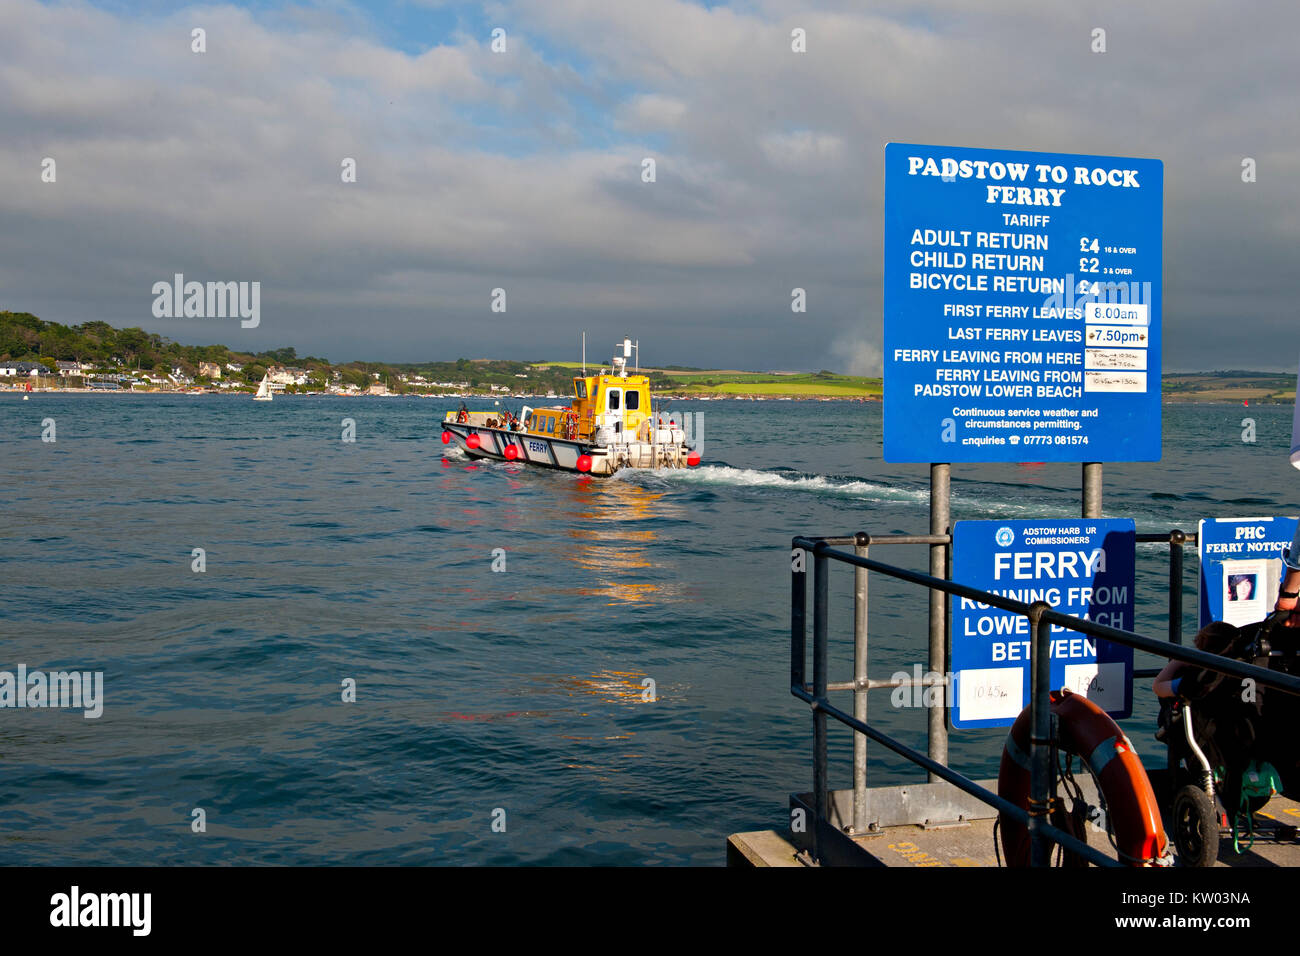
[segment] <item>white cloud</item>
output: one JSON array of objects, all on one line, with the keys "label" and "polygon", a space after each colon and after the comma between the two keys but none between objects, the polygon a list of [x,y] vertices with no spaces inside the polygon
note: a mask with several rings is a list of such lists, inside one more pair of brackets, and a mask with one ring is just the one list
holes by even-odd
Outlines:
[{"label": "white cloud", "polygon": [[635,127],[644,130],[659,130],[678,126],[687,109],[687,104],[680,99],[656,94],[637,95],[622,111],[622,125]]},{"label": "white cloud", "polygon": [[805,130],[788,133],[772,133],[765,136],[761,142],[763,151],[770,162],[784,170],[802,172],[822,172],[827,168],[840,165],[845,155],[844,141],[839,136],[817,133]]}]

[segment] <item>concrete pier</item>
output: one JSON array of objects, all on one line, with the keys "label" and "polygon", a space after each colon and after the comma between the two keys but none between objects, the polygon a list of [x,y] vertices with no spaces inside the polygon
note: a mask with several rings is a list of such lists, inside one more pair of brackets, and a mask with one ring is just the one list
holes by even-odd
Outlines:
[{"label": "concrete pier", "polygon": [[[960,800],[938,801],[930,783],[909,787],[875,788],[867,792],[874,826],[861,835],[822,832],[822,865],[914,868],[999,866],[994,847],[994,820],[985,806],[967,816]],[[1255,845],[1239,855],[1233,851],[1231,834],[1221,835],[1218,867],[1300,867],[1300,843],[1293,828],[1300,827],[1300,801],[1277,795],[1254,817]],[[730,866],[790,866],[815,865],[810,856],[811,834],[787,830],[736,833],[728,838],[727,861]],[[898,822],[897,815],[907,812],[908,805],[940,807],[952,814],[951,819],[930,818],[915,822]],[[1088,843],[1115,859],[1116,855],[1105,834],[1089,826]],[[833,811],[851,811],[852,791],[833,791]],[[790,797],[793,812],[806,806],[807,793]],[[981,781],[985,785],[995,789],[997,781]],[[940,785],[962,797],[955,789]],[[1168,834],[1171,821],[1164,821]]]}]

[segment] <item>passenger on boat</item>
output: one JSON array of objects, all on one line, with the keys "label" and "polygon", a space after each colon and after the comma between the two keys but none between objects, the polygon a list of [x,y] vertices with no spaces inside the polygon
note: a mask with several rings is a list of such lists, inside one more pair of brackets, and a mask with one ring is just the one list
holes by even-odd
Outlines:
[{"label": "passenger on boat", "polygon": [[469,412],[464,402],[462,402],[457,413],[457,423],[467,423],[469,420]]}]

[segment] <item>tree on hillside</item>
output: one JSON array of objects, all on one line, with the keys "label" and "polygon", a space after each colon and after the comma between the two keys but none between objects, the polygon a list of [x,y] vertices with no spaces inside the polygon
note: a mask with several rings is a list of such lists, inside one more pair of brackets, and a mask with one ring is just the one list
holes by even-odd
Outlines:
[{"label": "tree on hillside", "polygon": [[287,365],[291,365],[295,364],[297,360],[296,351],[293,347],[286,347],[278,349],[272,350],[267,350],[259,354],[259,358],[264,358],[269,359],[271,364]]},{"label": "tree on hillside", "polygon": [[119,351],[123,353],[123,358],[127,360],[133,359],[147,349],[149,343],[148,336],[138,326],[119,330],[116,337]]}]

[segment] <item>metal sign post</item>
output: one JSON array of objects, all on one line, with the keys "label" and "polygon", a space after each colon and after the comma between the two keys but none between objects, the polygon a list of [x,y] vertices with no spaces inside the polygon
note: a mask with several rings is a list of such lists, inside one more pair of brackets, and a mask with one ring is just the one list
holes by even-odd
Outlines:
[{"label": "metal sign post", "polygon": [[[948,673],[947,658],[947,594],[932,589],[929,594],[928,666],[930,674],[944,674]],[[948,535],[951,520],[950,478],[952,466],[948,463],[931,463],[930,468],[930,534],[935,535]],[[947,723],[947,707],[942,705],[929,707],[927,715],[928,756],[946,767],[948,754]],[[929,570],[931,576],[944,579],[948,578],[947,555],[949,545],[933,543],[930,547]],[[939,778],[930,772],[929,781],[936,782]]]},{"label": "metal sign post", "polygon": [[1083,462],[1082,467],[1082,519],[1100,519],[1102,515],[1103,464],[1099,462]]}]

